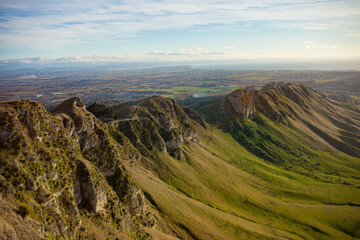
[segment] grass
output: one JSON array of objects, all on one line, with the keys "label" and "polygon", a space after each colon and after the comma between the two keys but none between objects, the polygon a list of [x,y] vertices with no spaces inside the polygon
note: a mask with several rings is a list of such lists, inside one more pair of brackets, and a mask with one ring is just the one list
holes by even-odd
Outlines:
[{"label": "grass", "polygon": [[[358,227],[360,223],[360,166],[359,159],[323,146],[320,141],[326,139],[309,128],[301,129],[293,124],[288,126],[270,120],[260,114],[257,118],[230,122],[219,126],[217,117],[219,99],[215,99],[198,106],[212,124],[207,130],[198,126],[200,144],[186,143],[182,147],[186,160],[180,161],[171,157],[167,152],[155,152],[149,158],[143,157],[135,163],[123,162],[130,165],[129,169],[157,212],[159,221],[158,228],[169,234],[174,235],[182,239],[345,239],[360,238]],[[114,229],[112,223],[96,217],[83,219],[82,225],[86,230],[86,236],[96,239],[107,239],[120,234]],[[334,132],[331,123],[327,122],[325,127],[314,124],[316,116],[305,116],[306,120],[330,136]],[[27,205],[21,205],[18,210],[23,217],[33,215]],[[69,162],[58,158],[57,161],[62,174],[67,171],[68,165],[60,166],[60,162]],[[57,155],[55,151],[38,155],[49,155],[49,159]],[[109,141],[99,147],[107,149],[113,143]],[[298,140],[300,135],[305,135],[300,139],[307,139],[306,143]],[[86,158],[91,159],[93,152],[88,152]],[[118,108],[130,106],[126,103]],[[123,238],[132,236],[125,234]],[[122,139],[120,135],[115,136]]]},{"label": "grass", "polygon": [[180,92],[217,92],[222,91],[222,89],[217,87],[203,87],[191,86],[187,86],[181,87],[183,86],[177,86],[179,87],[174,87],[170,89],[168,89],[168,91],[177,93]]},{"label": "grass", "polygon": [[204,95],[211,95],[226,94],[236,89],[236,87],[220,87],[216,86],[212,87],[204,86],[174,86],[176,87],[164,88],[147,88],[137,89],[139,88],[135,89],[140,92],[143,91],[143,92],[148,91],[160,92],[163,97],[176,98],[183,98],[188,96],[197,94]]},{"label": "grass", "polygon": [[[148,161],[156,171],[156,175],[150,172],[145,175],[135,174],[140,184],[156,203],[162,217],[173,224],[175,229],[180,225],[186,226],[190,233],[182,233],[186,236],[194,235],[199,239],[220,239],[259,238],[264,239],[269,238],[286,237],[292,239],[351,239],[351,236],[359,236],[355,227],[359,223],[360,209],[356,205],[360,203],[360,190],[353,185],[348,186],[338,182],[324,182],[296,172],[287,170],[265,161],[249,152],[232,138],[231,134],[222,132],[220,129],[214,128],[211,134],[208,130],[201,129],[199,137],[202,147],[194,144],[190,144],[184,147],[188,157],[186,162],[177,160],[170,157],[165,153],[160,154],[157,161]],[[324,155],[342,162],[343,154],[324,153]],[[345,178],[354,183],[359,181],[350,175],[341,175],[340,178]],[[324,175],[332,179],[334,175]],[[355,158],[348,158],[352,163]]]},{"label": "grass", "polygon": [[[360,237],[358,227],[360,223],[360,164],[356,149],[359,127],[359,117],[355,110],[327,104],[325,99],[317,99],[316,103],[302,102],[298,104],[284,97],[279,99],[279,110],[284,112],[289,117],[280,123],[272,120],[259,113],[254,119],[228,120],[218,115],[220,99],[215,99],[199,103],[195,108],[207,117],[208,130],[199,127],[199,145],[191,143],[182,146],[187,161],[179,161],[171,157],[166,153],[159,153],[157,158],[145,161],[145,166],[154,171],[134,173],[140,185],[152,199],[159,214],[167,223],[176,235],[185,239],[274,239],[278,238],[299,239],[351,239]],[[349,146],[350,150],[344,149],[343,145]],[[352,157],[344,153],[352,153]]]},{"label": "grass", "polygon": [[[164,153],[159,154],[156,161],[150,160],[145,165],[155,170],[146,176],[135,174],[140,184],[152,198],[162,218],[168,221],[178,236],[185,238],[212,239],[259,239],[274,238],[305,239],[351,239],[360,235],[357,229],[360,223],[360,167],[359,158],[347,155],[328,146],[323,135],[306,124],[310,123],[323,132],[335,139],[334,134],[342,134],[338,127],[320,111],[303,110],[297,105],[292,106],[296,113],[286,124],[273,121],[259,113],[254,119],[234,120],[221,119],[218,115],[219,99],[213,99],[197,105],[197,109],[207,117],[208,129],[199,128],[200,145],[190,143],[182,147],[188,160],[179,161]],[[341,117],[355,119],[347,112]],[[338,113],[344,110],[334,108]],[[351,135],[356,140],[358,135]],[[341,141],[341,135],[336,140]]]}]

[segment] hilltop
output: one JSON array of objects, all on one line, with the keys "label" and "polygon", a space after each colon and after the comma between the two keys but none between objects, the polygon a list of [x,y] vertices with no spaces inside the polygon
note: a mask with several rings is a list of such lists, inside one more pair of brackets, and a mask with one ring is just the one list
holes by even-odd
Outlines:
[{"label": "hilltop", "polygon": [[[218,125],[230,132],[245,146],[251,151],[261,157],[275,161],[281,161],[282,157],[278,152],[279,148],[285,149],[286,159],[291,159],[295,153],[296,149],[303,151],[308,151],[298,144],[300,139],[308,147],[312,149],[335,149],[355,157],[360,157],[360,127],[359,110],[348,104],[342,104],[327,98],[301,83],[269,83],[259,90],[253,89],[239,89],[222,98],[214,101],[201,103],[195,108],[207,116],[208,121]],[[267,146],[260,140],[268,139]],[[274,151],[272,155],[267,153]]]},{"label": "hilltop", "polygon": [[0,231],[1,236],[10,236],[14,239],[39,239],[57,236],[76,236],[81,239],[105,239],[110,238],[133,239],[241,239],[351,239],[360,237],[358,227],[360,223],[360,164],[359,160],[360,138],[360,110],[352,105],[331,100],[301,83],[271,83],[259,89],[251,88],[239,89],[223,97],[198,103],[193,109],[181,106],[174,100],[157,96],[109,107],[93,104],[87,108],[80,98],[73,98],[65,101],[48,113],[38,102],[22,100],[0,103],[1,128],[0,133],[1,148],[0,183],[1,197],[0,220],[4,226]]}]

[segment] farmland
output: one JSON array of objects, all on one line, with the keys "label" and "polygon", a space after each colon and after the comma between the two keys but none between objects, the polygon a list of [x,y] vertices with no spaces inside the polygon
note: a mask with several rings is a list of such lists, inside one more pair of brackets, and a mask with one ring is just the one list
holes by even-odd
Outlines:
[{"label": "farmland", "polygon": [[326,95],[346,95],[358,100],[360,89],[359,83],[360,72],[354,71],[270,71],[248,70],[214,70],[194,69],[189,66],[159,68],[136,70],[122,70],[112,69],[99,70],[79,69],[65,70],[47,69],[39,70],[29,69],[6,71],[0,72],[0,101],[25,98],[39,101],[49,109],[64,100],[74,96],[80,96],[85,103],[98,102],[112,105],[158,95],[178,99],[189,97],[195,98],[222,95],[226,94],[238,88],[249,86],[260,87],[269,82],[275,81],[290,82],[306,82],[309,86]]}]

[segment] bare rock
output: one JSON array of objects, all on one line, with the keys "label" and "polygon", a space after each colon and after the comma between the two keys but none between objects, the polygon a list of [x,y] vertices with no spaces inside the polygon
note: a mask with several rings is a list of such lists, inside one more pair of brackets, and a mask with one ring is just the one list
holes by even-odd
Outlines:
[{"label": "bare rock", "polygon": [[223,98],[220,104],[220,110],[219,108],[220,113],[227,117],[244,118],[251,118],[256,112],[255,104],[254,103],[252,98],[250,94],[247,90],[243,89],[238,89]]},{"label": "bare rock", "polygon": [[171,156],[175,158],[176,159],[183,161],[187,160],[186,159],[185,155],[182,149],[180,148],[176,148],[178,149],[174,149],[171,153]]},{"label": "bare rock", "polygon": [[165,142],[166,147],[168,151],[170,151],[179,147],[181,147],[184,140],[182,134],[181,135],[180,130],[178,131],[173,131],[162,128],[161,130],[160,128],[160,133]]},{"label": "bare rock", "polygon": [[206,128],[206,123],[204,117],[199,113],[192,109],[188,107],[183,107],[184,112],[193,120],[199,124],[206,129],[207,127]]},{"label": "bare rock", "polygon": [[143,193],[138,187],[134,186],[132,186],[129,190],[129,191],[125,199],[125,201],[128,211],[134,216],[138,216],[144,214],[146,210],[146,204],[145,197]]},{"label": "bare rock", "polygon": [[78,161],[76,172],[77,179],[74,185],[74,194],[77,205],[81,208],[90,208],[96,213],[97,213],[103,210],[107,203],[107,197],[106,190],[103,186],[104,184],[101,180],[99,176],[95,176],[98,174],[94,168],[89,164],[84,161]]}]

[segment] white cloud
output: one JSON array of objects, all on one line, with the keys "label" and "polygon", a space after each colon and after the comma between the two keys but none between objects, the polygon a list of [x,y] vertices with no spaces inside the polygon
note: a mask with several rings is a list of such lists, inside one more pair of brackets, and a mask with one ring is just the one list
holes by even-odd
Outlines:
[{"label": "white cloud", "polygon": [[346,35],[346,36],[360,38],[360,32],[352,32],[347,34]]},{"label": "white cloud", "polygon": [[[59,46],[67,46],[116,38],[126,38],[135,33],[143,31],[190,28],[194,27],[207,29],[209,25],[215,25],[219,28],[227,28],[229,24],[234,24],[233,29],[247,30],[235,25],[239,23],[255,21],[273,21],[273,26],[284,28],[294,28],[306,30],[325,30],[341,28],[359,20],[360,1],[319,1],[305,0],[301,1],[293,0],[269,0],[261,1],[245,0],[241,1],[233,0],[219,0],[215,1],[195,0],[170,1],[126,0],[121,2],[108,0],[102,1],[88,1],[82,0],[74,1],[66,0],[60,1],[46,0],[31,1],[9,0],[2,0],[1,8],[19,9],[19,14],[1,16],[5,21],[0,22],[0,44],[4,47],[28,47],[40,49]],[[64,25],[65,22],[76,22],[77,20],[84,24],[70,25]],[[32,14],[26,15],[21,12],[21,7]],[[348,21],[339,21],[339,19],[351,19]]]},{"label": "white cloud", "polygon": [[340,48],[343,46],[339,44],[335,44],[337,45],[324,45],[320,46],[320,48],[327,49],[335,49]]},{"label": "white cloud", "polygon": [[[283,61],[305,59],[317,59],[322,58],[329,59],[329,58],[333,59],[337,57],[343,59],[351,59],[358,58],[358,55],[350,54],[350,55],[346,52],[335,50],[339,48],[344,48],[340,45],[318,45],[320,46],[310,51],[299,50],[301,51],[288,51],[282,50],[262,49],[246,54],[236,50],[227,51],[222,48],[216,49],[207,49],[200,47],[196,47],[184,49],[180,49],[176,51],[154,50],[145,54],[128,54],[106,55],[74,56],[55,58],[43,57],[16,59],[0,59],[0,64],[42,64],[65,63],[90,63],[88,62],[98,63],[117,62],[115,63],[128,62],[163,62],[202,61],[219,61],[254,60],[276,61],[277,60]],[[315,41],[305,41],[309,44],[315,44]],[[320,53],[325,54],[320,56]]]},{"label": "white cloud", "polygon": [[304,48],[308,49],[312,49],[316,48],[316,41],[311,41],[308,40],[304,41]]},{"label": "white cloud", "polygon": [[148,53],[148,54],[152,55],[156,55],[165,56],[170,54],[172,52],[159,50],[155,50]]},{"label": "white cloud", "polygon": [[166,56],[198,56],[215,55],[219,55],[230,54],[230,52],[226,52],[222,50],[205,50],[201,47],[192,47],[194,48],[181,49],[178,51],[170,52],[172,51],[155,50],[148,53],[149,55]]},{"label": "white cloud", "polygon": [[304,42],[304,48],[309,49],[314,49],[318,47],[321,49],[335,49],[342,48],[342,45],[340,44],[324,45],[320,45],[319,47],[317,41],[311,41],[307,40],[305,41]]},{"label": "white cloud", "polygon": [[27,58],[19,59],[0,59],[0,63],[11,64],[21,63],[24,64],[39,64],[62,63],[66,63],[89,62],[121,62],[142,61],[146,61],[147,59],[144,55],[130,54],[119,54],[117,55],[103,55],[81,56],[73,56],[56,58],[44,57]]},{"label": "white cloud", "polygon": [[224,49],[229,50],[233,50],[237,49],[237,47],[231,46],[225,46]]}]

